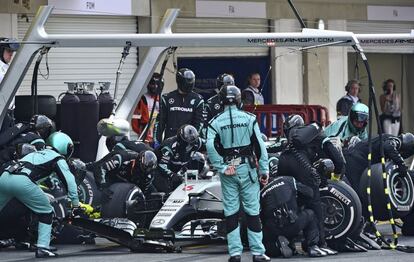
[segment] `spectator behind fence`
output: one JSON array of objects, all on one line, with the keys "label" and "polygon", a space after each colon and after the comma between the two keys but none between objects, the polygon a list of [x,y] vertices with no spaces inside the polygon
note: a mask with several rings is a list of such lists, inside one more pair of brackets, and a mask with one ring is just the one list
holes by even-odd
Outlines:
[{"label": "spectator behind fence", "polygon": [[249,74],[248,79],[248,87],[243,90],[242,93],[242,99],[243,105],[263,105],[264,103],[264,98],[262,94],[260,89],[261,79],[260,75],[258,72],[254,72]]},{"label": "spectator behind fence", "polygon": [[358,80],[354,79],[349,81],[348,82],[345,87],[346,95],[339,99],[336,106],[337,114],[338,118],[342,116],[348,116],[349,113],[351,108],[355,103],[360,102],[361,102],[361,99],[359,98],[359,94],[361,90],[360,87],[360,83]]},{"label": "spectator behind fence", "polygon": [[384,133],[396,136],[400,133],[401,106],[401,102],[400,95],[396,91],[396,87],[394,79],[389,79],[383,82],[383,89],[384,93],[380,97],[380,103],[382,114],[380,118]]}]

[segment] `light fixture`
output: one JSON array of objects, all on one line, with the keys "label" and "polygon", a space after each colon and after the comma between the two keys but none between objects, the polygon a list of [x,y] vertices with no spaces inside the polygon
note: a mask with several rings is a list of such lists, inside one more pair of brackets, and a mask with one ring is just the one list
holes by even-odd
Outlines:
[{"label": "light fixture", "polygon": [[321,30],[325,30],[325,24],[323,20],[321,19],[319,19],[318,22],[318,29]]}]

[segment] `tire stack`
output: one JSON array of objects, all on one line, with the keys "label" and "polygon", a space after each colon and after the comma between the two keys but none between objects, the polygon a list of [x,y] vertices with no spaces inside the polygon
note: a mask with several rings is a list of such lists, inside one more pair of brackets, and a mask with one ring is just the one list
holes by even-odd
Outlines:
[{"label": "tire stack", "polygon": [[[385,166],[386,173],[388,174],[386,181],[389,192],[391,207],[394,218],[402,218],[408,215],[412,210],[414,199],[413,182],[410,176],[401,176],[393,163],[387,162]],[[388,210],[386,209],[387,197],[385,193],[385,188],[382,176],[382,167],[380,163],[378,164],[372,165],[371,178],[371,187],[372,203],[373,213],[375,220],[380,220],[382,221],[390,219]],[[367,171],[366,169],[361,178],[359,193],[360,198],[363,205],[364,216],[368,216],[367,207],[367,192],[368,180]]]}]

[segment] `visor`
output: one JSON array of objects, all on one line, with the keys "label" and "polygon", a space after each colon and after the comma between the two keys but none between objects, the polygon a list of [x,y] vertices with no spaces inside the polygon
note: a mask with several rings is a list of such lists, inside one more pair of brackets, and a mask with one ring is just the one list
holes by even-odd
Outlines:
[{"label": "visor", "polygon": [[74,145],[72,144],[68,144],[66,158],[69,159],[72,155],[74,151]]},{"label": "visor", "polygon": [[364,113],[356,113],[355,116],[356,116],[355,120],[359,122],[367,122],[368,120],[368,114]]}]

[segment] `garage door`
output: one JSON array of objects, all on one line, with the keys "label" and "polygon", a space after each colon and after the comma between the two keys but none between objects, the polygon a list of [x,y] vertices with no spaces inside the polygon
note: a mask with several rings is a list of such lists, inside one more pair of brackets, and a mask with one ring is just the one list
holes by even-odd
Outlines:
[{"label": "garage door", "polygon": [[[178,18],[173,27],[173,32],[178,33],[258,33],[269,32],[269,27],[268,20],[264,19],[238,19],[230,18],[226,19],[220,18],[215,19],[205,18]],[[231,47],[227,47],[223,48],[178,48],[178,55],[182,57],[232,57],[236,56],[240,57],[253,56],[269,56],[269,48],[265,47],[237,47],[239,48]]]},{"label": "garage door", "polygon": [[[50,73],[48,77],[43,78],[39,72],[38,83],[39,94],[51,94],[55,96],[66,91],[67,85],[63,82],[71,82],[86,81],[95,82],[95,87],[98,87],[98,81],[107,82],[111,82],[112,92],[115,84],[116,71],[121,57],[122,47],[115,48],[52,48],[49,53],[48,58]],[[134,33],[138,32],[137,25],[137,18],[130,16],[86,16],[64,15],[56,15],[50,17],[46,25],[46,31],[51,34],[60,33],[68,34],[75,33],[90,34],[113,33]],[[134,47],[126,60],[120,80],[118,98],[122,95],[137,67],[137,52]],[[30,88],[34,65],[34,61],[19,89],[18,94],[30,94]],[[23,17],[19,18],[18,23],[18,35],[19,39],[23,39],[25,34],[29,27],[33,17],[28,16],[28,20]],[[45,57],[40,67],[42,74],[46,74]]]}]

